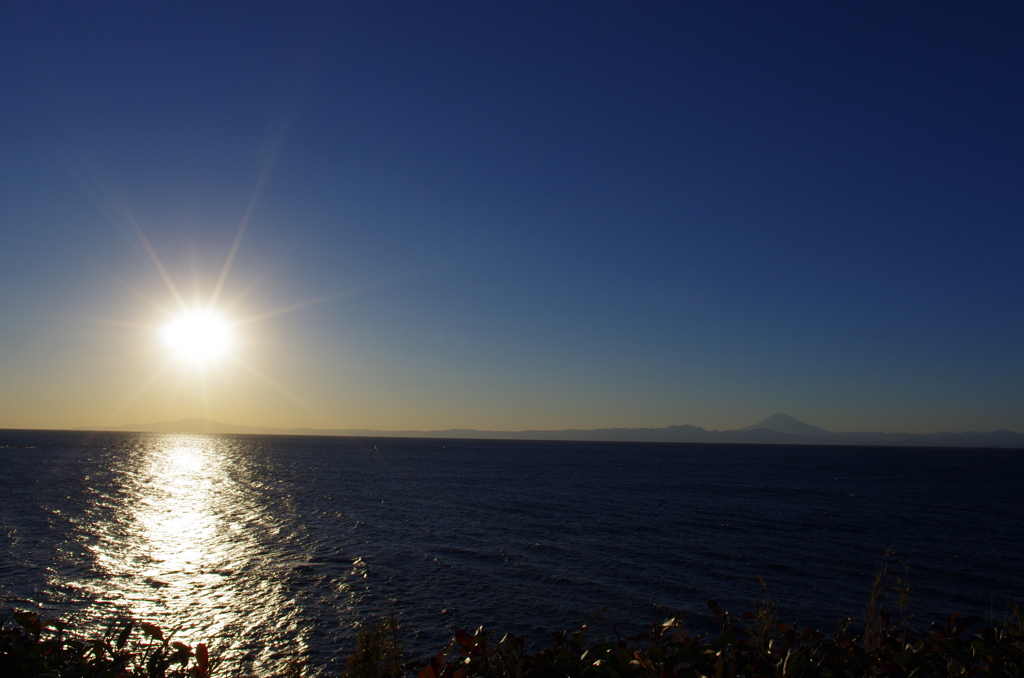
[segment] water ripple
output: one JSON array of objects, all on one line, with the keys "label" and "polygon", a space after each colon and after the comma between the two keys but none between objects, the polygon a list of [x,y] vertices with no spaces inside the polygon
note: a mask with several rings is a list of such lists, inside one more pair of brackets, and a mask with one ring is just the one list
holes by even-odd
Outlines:
[{"label": "water ripple", "polygon": [[277,672],[295,655],[310,658],[315,672],[337,673],[359,623],[393,609],[411,633],[413,653],[436,651],[454,627],[490,624],[535,638],[602,612],[609,624],[646,621],[682,611],[700,614],[708,597],[741,610],[765,594],[758,577],[766,579],[785,616],[827,627],[838,614],[858,615],[883,552],[890,547],[909,565],[919,617],[934,618],[954,610],[1001,617],[1004,599],[1024,582],[1024,499],[1015,481],[1024,476],[1022,455],[998,451],[790,449],[476,441],[378,440],[233,436],[3,432],[0,520],[0,592],[5,604],[59,613],[84,628],[101,628],[121,614],[175,628],[176,638],[223,647],[230,673]]}]

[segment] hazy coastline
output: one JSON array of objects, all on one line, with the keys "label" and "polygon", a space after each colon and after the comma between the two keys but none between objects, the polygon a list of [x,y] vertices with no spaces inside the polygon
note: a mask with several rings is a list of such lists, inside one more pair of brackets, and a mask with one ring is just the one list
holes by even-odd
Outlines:
[{"label": "hazy coastline", "polygon": [[502,431],[469,429],[413,430],[284,428],[279,427],[238,425],[203,419],[187,419],[106,427],[99,426],[81,427],[74,430],[167,433],[209,433],[364,437],[573,441],[592,442],[644,442],[734,444],[924,447],[991,448],[1024,449],[1024,434],[1008,430],[928,433],[848,432],[834,432],[804,423],[788,415],[779,413],[751,426],[733,430],[708,430],[694,425],[675,425],[657,428],[616,428]]}]

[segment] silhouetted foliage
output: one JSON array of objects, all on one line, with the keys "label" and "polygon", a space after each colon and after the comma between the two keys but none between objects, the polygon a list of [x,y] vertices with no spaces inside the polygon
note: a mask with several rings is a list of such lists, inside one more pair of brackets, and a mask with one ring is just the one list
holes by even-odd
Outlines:
[{"label": "silhouetted foliage", "polygon": [[171,640],[160,627],[150,623],[129,621],[113,625],[98,639],[84,640],[65,633],[66,625],[57,620],[42,620],[32,612],[14,612],[12,625],[9,619],[0,619],[0,676],[11,678],[50,676],[66,678],[209,678],[217,662],[211,659],[206,644],[200,643],[193,648],[184,643]]},{"label": "silhouetted foliage", "polygon": [[[587,627],[556,633],[548,646],[531,652],[522,638],[509,634],[457,631],[450,644],[428,660],[405,664],[401,630],[393,614],[360,628],[354,652],[347,661],[344,678],[701,678],[777,678],[944,677],[983,678],[1024,676],[1024,623],[1018,608],[1004,621],[986,626],[980,618],[957,615],[927,628],[912,628],[906,610],[906,578],[890,577],[884,563],[874,584],[862,633],[852,633],[853,619],[842,620],[832,635],[779,622],[774,603],[766,599],[756,604],[754,612],[733,617],[713,600],[707,602],[717,624],[717,632],[691,635],[680,620],[670,619],[634,636],[613,641],[591,642]],[[83,640],[69,635],[62,623],[27,612],[15,612],[12,619],[0,619],[0,677],[13,678],[45,676],[79,678],[210,678],[216,668],[204,643],[194,648],[171,639],[156,625],[131,621],[110,627],[99,639]],[[286,673],[296,677],[305,670],[301,663],[292,663]],[[898,616],[885,607],[888,603],[896,603]]]},{"label": "silhouetted foliage", "polygon": [[1024,677],[1024,629],[1018,612],[1013,620],[969,632],[980,625],[980,618],[956,615],[927,629],[911,630],[891,621],[891,615],[880,609],[871,636],[848,633],[849,622],[842,623],[831,637],[811,628],[803,630],[777,621],[771,629],[767,628],[775,610],[762,607],[761,612],[732,617],[714,601],[708,601],[720,628],[717,634],[691,636],[683,631],[681,623],[674,619],[652,627],[650,631],[616,642],[591,643],[586,628],[557,634],[549,646],[536,653],[525,653],[522,639],[507,634],[496,642],[481,629],[472,635],[460,630],[447,648],[427,662],[412,664],[407,668],[419,678],[508,678],[519,677],[622,678],[639,677],[674,678],[723,677],[752,678],[816,678],[885,676],[904,677]]},{"label": "silhouetted foliage", "polygon": [[398,678],[404,674],[404,644],[401,639],[401,630],[393,613],[378,622],[365,625],[358,631],[356,651],[347,660],[344,678]]}]

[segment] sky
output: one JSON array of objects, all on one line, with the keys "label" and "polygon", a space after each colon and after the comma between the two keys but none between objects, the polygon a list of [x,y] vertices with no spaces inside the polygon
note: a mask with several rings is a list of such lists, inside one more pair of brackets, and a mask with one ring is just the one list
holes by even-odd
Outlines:
[{"label": "sky", "polygon": [[[507,430],[695,425],[718,430],[747,426],[779,411],[833,431],[1024,431],[1024,8],[1021,3],[497,2],[254,3],[6,2],[0,14],[0,426],[20,428],[111,426],[195,417],[278,427]],[[219,315],[232,333],[225,353],[204,362],[186,360],[165,343],[162,328],[199,308]]]}]

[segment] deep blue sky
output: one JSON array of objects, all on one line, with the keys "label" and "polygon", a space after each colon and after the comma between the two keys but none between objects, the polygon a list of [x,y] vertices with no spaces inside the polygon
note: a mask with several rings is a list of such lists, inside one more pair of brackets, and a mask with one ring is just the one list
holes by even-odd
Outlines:
[{"label": "deep blue sky", "polygon": [[[516,429],[693,424],[712,428],[739,428],[780,410],[831,430],[1024,430],[1024,126],[1024,6],[1019,3],[303,3],[22,3],[0,6],[0,290],[0,426],[69,427],[203,416],[236,423],[328,427]],[[208,300],[249,205],[253,208],[218,305],[235,322],[344,291],[338,296],[238,327],[235,357],[202,371],[169,362],[157,330],[178,310],[138,233],[142,234],[189,303]]]}]

